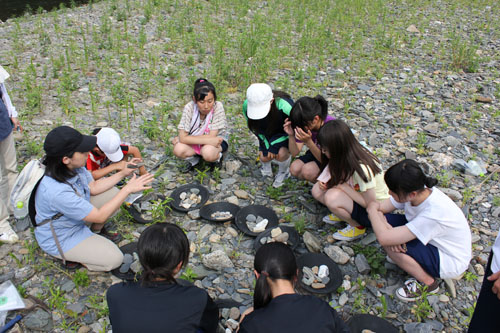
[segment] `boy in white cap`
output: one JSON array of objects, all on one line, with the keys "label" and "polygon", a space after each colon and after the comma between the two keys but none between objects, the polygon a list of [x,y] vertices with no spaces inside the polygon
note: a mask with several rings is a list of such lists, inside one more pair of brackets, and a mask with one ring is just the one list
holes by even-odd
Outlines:
[{"label": "boy in white cap", "polygon": [[[134,163],[142,162],[142,156],[138,148],[127,143],[121,141],[119,134],[114,129],[107,127],[94,129],[93,133],[97,138],[97,143],[95,148],[90,151],[87,161],[87,169],[91,172],[94,179],[97,180],[113,172],[122,170],[122,169],[127,167],[128,162],[126,156],[130,154],[134,159],[130,161]],[[147,173],[145,167],[141,166],[139,170],[141,176]]]},{"label": "boy in white cap", "polygon": [[291,158],[288,147],[288,134],[284,133],[283,125],[289,116],[293,101],[289,95],[283,92],[277,91],[273,91],[269,85],[262,83],[253,83],[247,90],[247,98],[243,105],[243,113],[247,120],[249,129],[256,135],[259,141],[259,158],[262,164],[261,172],[263,176],[273,176],[271,162],[274,160],[279,166],[278,172],[273,183],[273,187],[280,187],[283,183],[290,175],[289,169]]},{"label": "boy in white cap", "polygon": [[6,243],[15,243],[19,239],[17,235],[12,229],[8,221],[9,215],[12,211],[12,207],[9,204],[9,194],[11,190],[18,173],[17,168],[16,154],[13,136],[13,130],[23,131],[18,119],[16,110],[11,101],[4,84],[5,80],[10,76],[0,65],[0,197],[0,241]]}]

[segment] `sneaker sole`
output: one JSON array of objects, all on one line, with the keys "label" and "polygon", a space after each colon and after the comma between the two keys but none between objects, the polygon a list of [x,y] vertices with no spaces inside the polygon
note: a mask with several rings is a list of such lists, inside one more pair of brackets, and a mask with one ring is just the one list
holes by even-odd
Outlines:
[{"label": "sneaker sole", "polygon": [[327,224],[332,225],[337,225],[342,223],[345,221],[339,221],[327,219],[323,219],[322,221]]},{"label": "sneaker sole", "polygon": [[284,183],[284,181],[290,177],[290,173],[287,173],[283,180],[283,181],[276,183],[276,181],[274,181],[272,185],[274,188],[278,188],[282,186]]},{"label": "sneaker sole", "polygon": [[367,233],[362,234],[357,236],[351,237],[344,236],[339,234],[333,234],[332,237],[337,240],[342,241],[350,241],[358,239],[364,236]]},{"label": "sneaker sole", "polygon": [[[402,301],[409,302],[413,302],[420,297],[408,297],[404,296],[399,293],[399,290],[404,288],[398,288],[395,293],[397,298],[401,300]],[[426,293],[429,294],[435,294],[439,292],[440,288],[438,287],[432,291]]]}]

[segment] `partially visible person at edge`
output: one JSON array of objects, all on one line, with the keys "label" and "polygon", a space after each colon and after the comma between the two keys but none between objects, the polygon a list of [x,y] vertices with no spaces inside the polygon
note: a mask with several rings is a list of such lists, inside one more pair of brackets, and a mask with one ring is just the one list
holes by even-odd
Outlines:
[{"label": "partially visible person at edge", "polygon": [[[412,276],[402,287],[396,290],[396,296],[403,301],[414,301],[420,297],[424,291],[430,294],[439,292],[439,278],[454,278],[460,276],[468,267],[472,256],[471,243],[471,234],[468,222],[460,208],[445,194],[436,187],[437,182],[435,178],[425,175],[418,163],[412,159],[407,159],[393,165],[386,171],[384,178],[390,192],[391,197],[383,202],[372,201],[367,208],[370,221],[378,241],[384,248],[388,255],[389,259]],[[404,210],[404,215],[398,214],[387,214],[397,209]]]},{"label": "partially visible person at edge", "polygon": [[13,230],[9,222],[9,215],[13,213],[13,208],[9,202],[9,195],[11,191],[18,174],[17,169],[16,153],[14,141],[13,130],[22,131],[22,128],[18,119],[17,112],[10,99],[4,82],[10,76],[1,65],[0,67],[0,196],[0,241],[6,243],[14,243],[19,240],[18,236]]},{"label": "partially visible person at edge", "polygon": [[96,137],[84,135],[71,127],[61,126],[50,131],[45,138],[44,145],[46,171],[35,194],[36,223],[35,234],[37,242],[44,252],[70,263],[79,263],[94,271],[108,271],[117,267],[122,263],[123,255],[119,249],[110,239],[118,240],[115,235],[106,232],[103,227],[108,218],[117,211],[129,194],[151,188],[148,184],[153,180],[153,175],[148,174],[138,177],[134,174],[125,186],[115,195],[108,192],[119,181],[133,173],[135,169],[125,168],[111,176],[95,181],[85,166],[88,153],[96,145]]},{"label": "partially visible person at edge", "polygon": [[173,146],[173,152],[175,156],[186,161],[186,165],[181,168],[181,171],[187,172],[193,169],[202,159],[207,162],[213,167],[221,168],[222,164],[223,153],[228,150],[227,137],[227,122],[223,104],[217,100],[217,96],[215,88],[213,84],[204,78],[200,78],[195,81],[193,90],[192,101],[185,105],[178,127],[178,135],[172,139]]},{"label": "partially visible person at edge", "polygon": [[499,233],[492,247],[489,257],[487,265],[485,269],[485,273],[482,285],[476,304],[475,308],[468,330],[469,333],[497,333],[500,329],[500,317],[498,314],[500,307],[500,233]]},{"label": "partially visible person at edge", "polygon": [[254,306],[246,311],[242,316],[239,329],[239,333],[255,332],[268,333],[281,332],[293,333],[314,332],[337,332],[348,333],[349,330],[336,311],[326,302],[312,295],[300,295],[295,293],[294,287],[297,281],[298,267],[292,250],[285,244],[278,242],[265,244],[260,247],[256,254],[254,262],[254,273],[257,279],[254,294]]},{"label": "partially visible person at edge", "polygon": [[322,152],[322,164],[326,165],[312,189],[312,194],[315,199],[327,206],[331,213],[323,217],[323,222],[333,225],[339,224],[345,221],[348,225],[332,235],[334,239],[339,240],[351,241],[362,237],[366,232],[366,228],[371,226],[366,209],[370,201],[382,201],[389,198],[388,190],[383,178],[383,172],[379,159],[365,147],[359,143],[349,127],[344,121],[337,119],[324,124],[319,131],[318,139]]},{"label": "partially visible person at edge", "polygon": [[289,116],[293,105],[293,101],[287,93],[279,91],[273,91],[270,86],[264,83],[254,83],[247,89],[246,96],[243,106],[243,114],[247,120],[248,126],[251,132],[257,136],[259,143],[259,153],[258,157],[262,165],[260,170],[263,177],[273,177],[271,161],[275,161],[278,165],[278,171],[273,183],[273,188],[281,187],[283,183],[290,175],[289,169],[291,158],[288,146],[288,135],[284,130],[284,125],[286,120]]},{"label": "partially visible person at edge", "polygon": [[[107,127],[102,128],[97,128],[91,133],[97,137],[97,141],[96,145],[89,153],[87,160],[87,168],[92,174],[95,181],[113,172],[123,170],[129,163],[128,158],[130,155],[134,159],[134,163],[138,163],[142,162],[142,157],[140,149],[126,142],[122,142],[118,133],[114,129]],[[138,168],[140,176],[148,173],[143,165]]]},{"label": "partially visible person at edge", "polygon": [[148,227],[140,236],[138,244],[138,251],[139,259],[143,269],[139,282],[124,282],[113,285],[107,290],[107,301],[113,333],[160,332],[202,332],[209,333],[216,332],[219,316],[219,312],[217,307],[205,290],[192,285],[180,285],[174,277],[179,274],[180,270],[188,264],[189,254],[189,242],[183,230],[175,224],[167,223],[158,223]]},{"label": "partially visible person at edge", "polygon": [[328,103],[320,94],[315,97],[302,97],[296,101],[290,112],[290,118],[285,121],[284,128],[285,132],[289,135],[289,148],[290,152],[293,157],[297,156],[301,151],[305,144],[308,149],[306,153],[293,161],[290,166],[290,171],[291,175],[299,179],[304,179],[311,182],[315,182],[321,170],[321,151],[317,139],[317,135],[320,129],[325,123],[336,119],[328,114]]}]

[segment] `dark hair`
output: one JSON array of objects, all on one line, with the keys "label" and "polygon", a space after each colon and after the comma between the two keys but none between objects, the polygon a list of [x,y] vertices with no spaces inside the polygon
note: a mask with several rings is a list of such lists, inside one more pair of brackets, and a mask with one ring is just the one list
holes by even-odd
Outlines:
[{"label": "dark hair", "polygon": [[205,99],[205,98],[208,94],[211,91],[214,96],[214,100],[217,100],[217,97],[215,88],[213,84],[206,79],[202,78],[200,78],[195,81],[193,93],[193,98],[194,96],[195,101],[201,101]]},{"label": "dark hair", "polygon": [[185,234],[181,228],[174,224],[170,223],[157,223],[146,228],[140,236],[138,244],[138,253],[140,262],[144,270],[141,276],[142,283],[148,283],[153,282],[158,278],[166,280],[171,283],[176,283],[174,275],[174,270],[181,261],[183,267],[187,265],[189,257],[189,242]]},{"label": "dark hair", "polygon": [[46,156],[43,163],[46,166],[44,174],[45,175],[49,176],[57,181],[61,183],[67,183],[67,180],[77,175],[76,171],[69,169],[66,164],[63,163],[63,158],[66,157],[72,158],[75,152],[71,152],[63,156]]},{"label": "dark hair", "polygon": [[270,111],[265,118],[259,120],[255,120],[248,118],[247,122],[249,129],[254,133],[259,134],[263,129],[259,127],[260,122],[264,120],[267,125],[265,129],[265,135],[270,136],[282,132],[284,133],[283,127],[283,123],[280,118],[281,117],[280,113],[283,112],[277,108],[277,99],[280,98],[287,100],[291,100],[291,96],[285,92],[281,91],[277,91],[273,90],[273,95],[274,101],[271,105]]},{"label": "dark hair", "polygon": [[318,95],[313,98],[309,97],[302,97],[297,100],[291,110],[290,115],[290,119],[292,127],[293,128],[299,127],[305,131],[305,127],[309,125],[309,123],[313,121],[316,116],[319,116],[321,120],[325,120],[327,116],[328,112],[328,102],[320,95]]},{"label": "dark hair", "polygon": [[102,128],[98,127],[99,128],[94,128],[92,131],[92,135],[97,135]]},{"label": "dark hair", "polygon": [[405,196],[414,191],[420,191],[426,188],[431,188],[438,183],[437,179],[425,175],[419,164],[415,161],[411,159],[406,159],[395,164],[388,169],[384,175],[384,179],[388,188],[399,196]]},{"label": "dark hair", "polygon": [[[320,130],[317,137],[319,145],[328,151],[330,157],[329,159],[322,153],[323,168],[327,163],[328,165],[331,177],[327,184],[329,188],[347,182],[355,172],[366,182],[382,171],[378,165],[379,161],[377,157],[367,149],[360,144],[351,131],[348,125],[342,120],[336,119],[328,122],[323,125]],[[360,164],[366,165],[371,171],[372,175],[366,175]]]},{"label": "dark hair", "polygon": [[267,280],[267,278],[273,280],[280,279],[284,279],[294,283],[297,276],[297,265],[295,256],[292,250],[285,244],[278,242],[263,244],[258,250],[255,256],[254,264],[254,268],[260,275],[256,282],[254,296],[254,308],[257,309],[265,306],[271,301],[272,297],[271,290]]}]

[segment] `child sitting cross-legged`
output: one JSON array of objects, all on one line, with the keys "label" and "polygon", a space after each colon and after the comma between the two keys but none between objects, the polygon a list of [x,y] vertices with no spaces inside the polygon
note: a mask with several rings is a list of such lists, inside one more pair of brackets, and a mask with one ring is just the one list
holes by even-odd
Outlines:
[{"label": "child sitting cross-legged", "polygon": [[[438,189],[434,187],[437,183],[436,179],[425,175],[418,163],[413,160],[407,159],[395,164],[386,171],[384,178],[389,190],[391,197],[380,203],[375,201],[370,203],[367,210],[374,231],[379,242],[384,248],[393,262],[413,277],[405,282],[404,286],[396,291],[396,296],[400,299],[406,301],[413,301],[419,297],[424,289],[429,293],[436,293],[439,289],[437,278],[451,278],[456,277],[463,273],[467,268],[471,259],[471,234],[467,220],[461,210],[451,199]],[[384,215],[396,209],[404,209],[405,215],[390,214]]]}]

